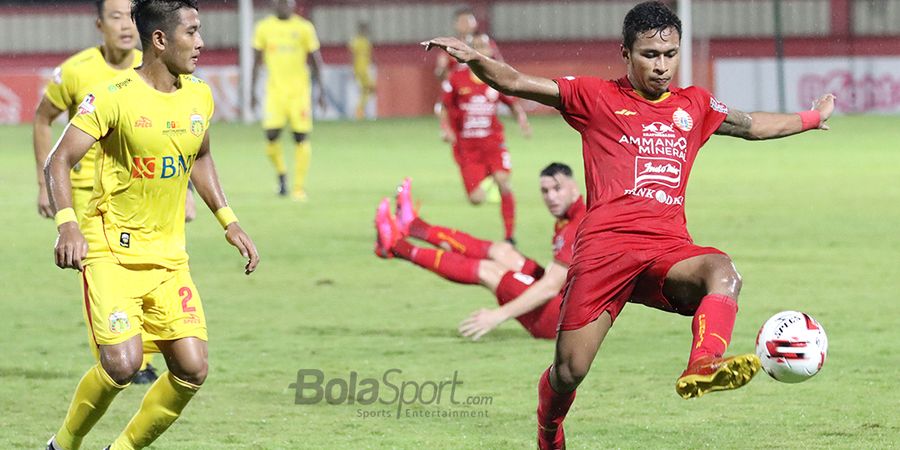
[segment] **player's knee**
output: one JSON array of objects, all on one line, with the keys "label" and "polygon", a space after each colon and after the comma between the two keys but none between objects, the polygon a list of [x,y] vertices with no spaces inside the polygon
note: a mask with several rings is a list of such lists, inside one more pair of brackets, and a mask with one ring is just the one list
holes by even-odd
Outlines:
[{"label": "player's knee", "polygon": [[294,131],[293,136],[295,143],[301,143],[305,141],[307,137],[307,133],[299,133],[295,132]]},{"label": "player's knee", "polygon": [[555,365],[556,371],[556,378],[558,382],[557,387],[564,391],[568,392],[575,389],[582,381],[586,376],[590,368],[590,364],[581,363],[572,359],[565,361],[560,361]]},{"label": "player's knee", "polygon": [[266,139],[270,141],[274,141],[278,139],[280,135],[281,131],[280,129],[271,129],[265,131]]},{"label": "player's knee", "polygon": [[100,362],[103,369],[116,384],[123,385],[129,384],[139,370],[142,364],[142,354],[138,354],[134,355],[123,352],[118,352],[115,354],[109,354],[101,352]]},{"label": "player's knee", "polygon": [[468,198],[469,202],[473,205],[478,205],[482,204],[485,200],[485,194],[483,190],[479,188],[473,191],[468,194]]},{"label": "player's knee", "polygon": [[204,358],[197,361],[192,361],[187,364],[180,364],[179,367],[174,367],[170,368],[174,376],[184,381],[198,386],[203,384],[208,374],[208,362]]},{"label": "player's knee", "polygon": [[722,292],[736,300],[742,287],[742,277],[730,262],[726,265],[724,265],[714,272],[710,291]]}]

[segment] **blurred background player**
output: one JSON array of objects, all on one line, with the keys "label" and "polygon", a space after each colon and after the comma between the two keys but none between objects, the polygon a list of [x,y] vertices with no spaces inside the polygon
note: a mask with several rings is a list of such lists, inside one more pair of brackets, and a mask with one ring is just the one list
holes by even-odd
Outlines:
[{"label": "blurred background player", "polygon": [[[515,212],[515,201],[510,182],[511,160],[504,140],[502,124],[497,116],[499,103],[504,103],[512,110],[525,137],[530,137],[531,129],[524,110],[517,100],[500,93],[477,78],[465,65],[449,74],[448,78],[443,84],[444,92],[442,100],[441,121],[447,128],[443,130],[446,140],[451,142],[454,158],[459,167],[468,199],[473,204],[478,205],[485,201],[486,193],[482,182],[490,177],[499,188],[501,213],[504,226],[504,239],[514,244]],[[494,54],[488,35],[479,33],[471,39],[473,47],[487,55]]]},{"label": "blurred background player", "polygon": [[[165,356],[168,368],[149,388],[136,414],[108,449],[131,450],[147,447],[177,419],[206,379],[208,367],[207,329],[201,299],[191,278],[185,244],[183,208],[189,177],[225,230],[225,237],[248,261],[244,272],[251,273],[259,262],[254,243],[241,228],[221,189],[210,152],[208,130],[215,106],[209,85],[193,76],[203,44],[196,0],[135,0],[132,13],[144,50],[142,65],[91,88],[45,164],[45,174],[59,234],[55,246],[56,264],[62,268],[75,268],[82,272],[87,324],[101,358],[79,381],[62,425],[46,447],[50,450],[76,450],[117,395],[129,385],[140,367],[144,344],[155,345]],[[91,207],[79,226],[73,210],[69,175],[72,168],[99,141],[99,188],[92,194]]]},{"label": "blurred background player", "polygon": [[[469,7],[461,7],[454,12],[453,25],[456,37],[463,42],[469,42],[478,29],[478,23],[473,10]],[[456,60],[443,53],[438,54],[434,71],[435,75],[439,81],[444,81],[451,72],[461,66]]]},{"label": "blurred background player", "polygon": [[[543,200],[548,210],[556,219],[552,241],[553,258],[545,269],[520,253],[510,243],[482,240],[458,230],[427,223],[414,212],[409,178],[398,189],[396,219],[391,216],[388,199],[384,199],[378,208],[375,222],[377,231],[376,254],[383,258],[396,257],[407,260],[452,281],[463,284],[480,284],[493,292],[500,306],[493,309],[481,309],[473,313],[458,326],[459,333],[476,341],[511,317],[517,319],[533,337],[551,339],[556,336],[562,293],[571,260],[576,231],[585,213],[585,206],[569,167],[560,163],[552,163],[540,172],[539,184]],[[409,241],[410,237],[430,243],[438,249],[415,246]]]},{"label": "blurred background player", "polygon": [[360,88],[360,93],[359,102],[355,114],[357,120],[365,118],[367,104],[371,95],[375,89],[375,84],[370,75],[370,66],[372,62],[372,45],[370,39],[370,34],[368,22],[359,22],[357,25],[357,34],[348,42],[348,48],[352,56],[354,76]]},{"label": "blurred background player", "polygon": [[[624,17],[620,49],[626,75],[616,80],[569,76],[551,79],[523,74],[508,65],[485,57],[454,38],[439,38],[426,43],[426,47],[437,46],[467,64],[482,79],[506,93],[527,98],[558,109],[566,121],[582,135],[589,210],[579,230],[561,314],[554,363],[539,377],[538,442],[540,449],[566,448],[562,423],[575,397],[575,390],[587,374],[603,340],[626,303],[630,301],[692,317],[693,342],[686,368],[676,380],[675,391],[684,398],[697,398],[707,393],[739,388],[749,382],[761,367],[755,353],[725,357],[736,317],[742,281],[730,257],[718,249],[695,245],[687,230],[684,205],[688,175],[700,149],[714,133],[752,140],[775,139],[815,129],[827,129],[825,122],[834,110],[834,95],[828,94],[817,99],[813,109],[794,114],[760,112],[748,113],[728,108],[704,89],[693,86],[681,89],[670,86],[680,63],[681,20],[661,2],[651,1],[636,5]],[[647,126],[659,122],[666,127]]]},{"label": "blurred background player", "polygon": [[[131,0],[99,0],[95,2],[97,12],[96,27],[101,33],[103,41],[99,46],[91,47],[73,55],[55,69],[35,113],[33,125],[33,148],[35,156],[39,189],[38,202],[38,213],[47,219],[53,217],[43,172],[43,167],[51,148],[52,122],[65,111],[70,119],[76,114],[78,105],[84,98],[91,86],[114,77],[133,67],[140,66],[142,53],[136,49],[138,41],[137,31],[131,17]],[[73,207],[77,218],[80,223],[85,216],[94,186],[94,167],[99,145],[94,145],[70,173]],[[152,353],[146,353],[141,369],[133,381],[139,384],[151,383],[158,377],[151,363]],[[196,214],[192,195],[186,195],[186,220],[191,220]]]},{"label": "blurred background player", "polygon": [[294,200],[303,201],[307,199],[305,183],[311,160],[311,145],[308,138],[313,126],[310,71],[307,67],[307,60],[317,89],[318,105],[324,109],[326,100],[320,71],[324,64],[319,50],[320,44],[314,27],[311,22],[294,13],[295,0],[273,0],[274,14],[260,21],[256,26],[253,43],[254,57],[251,104],[255,111],[258,102],[255,91],[260,66],[265,63],[267,72],[265,113],[262,124],[267,140],[266,152],[277,172],[279,187],[279,195],[287,196],[287,171],[282,150],[278,140],[285,124],[289,122],[295,144],[295,170],[291,194]]}]

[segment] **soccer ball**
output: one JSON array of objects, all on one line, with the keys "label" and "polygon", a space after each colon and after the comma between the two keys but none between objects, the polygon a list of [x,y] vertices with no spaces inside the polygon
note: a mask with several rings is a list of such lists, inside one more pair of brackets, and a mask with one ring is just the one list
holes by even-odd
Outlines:
[{"label": "soccer ball", "polygon": [[756,344],[756,352],[761,362],[762,368],[773,378],[784,383],[798,383],[806,380],[818,373],[825,361],[827,350],[827,337],[822,326],[810,316],[804,313],[795,311],[783,311],[773,316],[764,323],[758,334]]}]

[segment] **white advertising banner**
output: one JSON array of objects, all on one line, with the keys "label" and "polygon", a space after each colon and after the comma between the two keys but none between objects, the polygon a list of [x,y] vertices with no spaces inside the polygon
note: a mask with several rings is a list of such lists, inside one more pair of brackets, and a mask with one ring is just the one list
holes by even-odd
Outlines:
[{"label": "white advertising banner", "polygon": [[[788,112],[809,109],[814,99],[825,93],[834,93],[837,98],[836,108],[838,113],[862,113],[893,114],[900,113],[900,57],[836,57],[794,58],[784,59],[785,103]],[[715,96],[730,107],[747,111],[778,111],[777,69],[774,58],[719,58],[715,64]]]}]

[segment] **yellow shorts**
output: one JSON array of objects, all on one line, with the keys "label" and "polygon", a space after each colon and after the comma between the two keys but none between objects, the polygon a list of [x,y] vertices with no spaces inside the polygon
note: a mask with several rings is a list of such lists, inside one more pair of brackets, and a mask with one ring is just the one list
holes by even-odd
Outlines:
[{"label": "yellow shorts", "polygon": [[92,196],[93,188],[91,187],[72,187],[71,191],[72,193],[72,198],[73,208],[75,212],[78,223],[83,223],[87,211],[88,205]]},{"label": "yellow shorts", "polygon": [[312,121],[311,98],[310,91],[307,89],[302,92],[283,95],[277,92],[269,92],[266,99],[265,116],[262,125],[265,130],[279,129],[283,128],[288,121],[293,132],[298,133],[308,133],[312,131]]},{"label": "yellow shorts", "polygon": [[93,352],[97,355],[97,346],[118,344],[141,334],[145,352],[158,352],[154,341],[169,341],[187,337],[196,337],[206,341],[208,338],[204,312],[199,294],[192,280],[188,269],[173,270],[151,265],[129,266],[101,262],[88,265],[83,272],[84,316],[89,329]]}]

